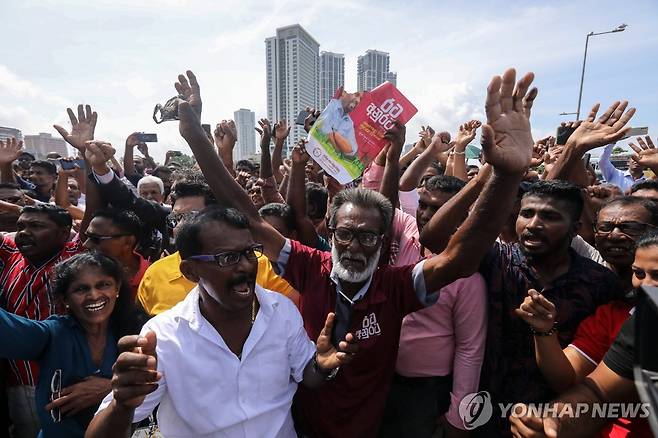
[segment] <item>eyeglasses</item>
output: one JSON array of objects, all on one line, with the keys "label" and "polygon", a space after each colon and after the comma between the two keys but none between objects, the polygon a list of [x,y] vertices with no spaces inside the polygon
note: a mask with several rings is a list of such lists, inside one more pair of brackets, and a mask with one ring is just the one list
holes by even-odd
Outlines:
[{"label": "eyeglasses", "polygon": [[130,234],[121,234],[106,236],[85,232],[85,238],[91,241],[92,243],[96,244],[100,244],[101,242],[117,238],[126,236],[130,236]]},{"label": "eyeglasses", "polygon": [[382,235],[371,231],[364,231],[354,230],[343,227],[338,227],[329,229],[333,234],[337,242],[344,245],[349,245],[356,236],[360,244],[364,247],[373,247],[377,245]]},{"label": "eyeglasses", "polygon": [[601,234],[609,234],[616,228],[622,233],[630,237],[636,237],[644,233],[649,228],[654,228],[654,226],[649,224],[634,221],[620,222],[604,221],[606,222],[600,222],[595,225],[595,232]]},{"label": "eyeglasses", "polygon": [[243,256],[249,261],[257,261],[263,254],[263,245],[258,244],[241,251],[228,251],[213,255],[199,255],[188,257],[188,260],[194,260],[208,262],[215,262],[222,268],[231,266],[237,264]]},{"label": "eyeglasses", "polygon": [[[51,380],[50,391],[50,402],[53,402],[61,397],[62,381],[62,369],[55,369],[54,373]],[[59,423],[61,420],[61,413],[60,408],[56,407],[49,411],[51,418],[54,423]]]},{"label": "eyeglasses", "polygon": [[167,226],[171,229],[175,229],[178,224],[184,220],[188,220],[189,219],[198,213],[198,211],[188,211],[190,212],[178,213],[172,213],[167,216]]}]

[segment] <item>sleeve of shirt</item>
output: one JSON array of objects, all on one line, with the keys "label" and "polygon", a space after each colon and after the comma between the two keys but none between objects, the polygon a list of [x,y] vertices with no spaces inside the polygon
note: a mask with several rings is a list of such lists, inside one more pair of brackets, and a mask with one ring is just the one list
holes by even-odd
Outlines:
[{"label": "sleeve of shirt", "polygon": [[[0,260],[4,262],[8,260],[10,256],[16,249],[16,247],[13,238],[6,234],[2,234],[0,237]],[[1,296],[5,288],[0,288],[0,294]],[[0,273],[2,270],[0,268]]]},{"label": "sleeve of shirt", "polygon": [[608,330],[610,325],[609,320],[609,305],[602,305],[597,308],[596,312],[583,320],[579,325],[573,340],[569,346],[573,348],[596,366],[600,363],[610,346],[607,340],[609,337]]},{"label": "sleeve of shirt", "polygon": [[362,187],[369,189],[379,191],[384,172],[384,167],[377,164],[373,161],[368,168],[364,171],[362,181]]},{"label": "sleeve of shirt", "polygon": [[419,195],[417,189],[414,189],[410,191],[399,191],[399,197],[400,209],[406,213],[410,215],[415,217],[418,208],[419,200]]},{"label": "sleeve of shirt", "polygon": [[277,269],[284,269],[283,273],[279,273],[290,285],[302,295],[308,291],[308,284],[319,281],[316,279],[321,273],[323,269],[323,261],[331,257],[328,253],[308,247],[296,241],[288,239],[281,252],[276,265]]},{"label": "sleeve of shirt", "polygon": [[634,340],[635,332],[635,314],[633,314],[623,325],[611,347],[605,355],[603,361],[607,367],[620,376],[627,379],[633,379]]},{"label": "sleeve of shirt", "polygon": [[582,256],[590,259],[603,266],[607,266],[605,261],[597,249],[584,240],[581,236],[577,235],[573,239],[571,243],[571,248],[578,254]]},{"label": "sleeve of shirt", "polygon": [[291,377],[299,384],[303,379],[304,369],[313,356],[316,350],[315,344],[310,340],[304,327],[301,315],[295,306],[289,305],[289,309],[290,333],[288,340],[288,354],[291,371]]},{"label": "sleeve of shirt", "polygon": [[439,297],[440,291],[427,291],[423,270],[425,260],[423,260],[415,265],[412,271],[412,278],[414,290],[417,298],[423,306],[427,307],[436,303]]},{"label": "sleeve of shirt", "polygon": [[610,158],[614,144],[608,144],[605,148],[599,160],[599,168],[606,182],[616,185],[623,189],[624,177],[624,173],[616,168],[614,166],[611,162]]},{"label": "sleeve of shirt", "polygon": [[150,315],[152,315],[150,292],[152,288],[151,285],[151,277],[148,268],[138,286],[137,301],[146,312]]},{"label": "sleeve of shirt", "polygon": [[481,369],[484,357],[487,328],[487,312],[486,287],[483,277],[477,273],[467,279],[463,279],[456,295],[456,299],[453,311],[453,318],[455,342],[455,350],[453,364],[453,382],[450,407],[446,415],[446,419],[450,424],[459,429],[464,429],[463,421],[459,413],[459,405],[463,397],[478,390]]},{"label": "sleeve of shirt", "polygon": [[0,357],[12,359],[31,360],[36,360],[42,355],[47,346],[50,339],[50,332],[47,327],[54,321],[36,321],[25,318],[0,309],[0,334],[2,334],[2,342],[0,342]]}]

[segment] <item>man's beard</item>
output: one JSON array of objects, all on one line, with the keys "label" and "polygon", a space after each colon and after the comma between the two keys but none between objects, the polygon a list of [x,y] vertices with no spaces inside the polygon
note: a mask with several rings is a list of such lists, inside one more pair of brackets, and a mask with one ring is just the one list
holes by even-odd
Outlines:
[{"label": "man's beard", "polygon": [[[367,281],[370,278],[377,268],[380,256],[381,246],[378,248],[377,252],[368,259],[364,256],[360,254],[356,254],[346,251],[339,255],[336,245],[332,245],[332,257],[333,269],[340,280],[352,283],[359,283]],[[354,271],[345,267],[341,264],[340,257],[341,255],[356,259],[362,260],[365,264],[365,268],[361,272]]]}]

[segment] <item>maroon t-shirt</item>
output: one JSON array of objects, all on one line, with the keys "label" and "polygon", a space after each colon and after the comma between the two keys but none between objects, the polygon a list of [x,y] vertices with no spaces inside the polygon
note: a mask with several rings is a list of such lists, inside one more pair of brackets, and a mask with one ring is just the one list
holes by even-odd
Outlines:
[{"label": "maroon t-shirt", "polygon": [[[423,308],[415,292],[412,276],[413,265],[401,267],[380,266],[374,274],[369,288],[364,297],[353,305],[350,330],[358,340],[359,350],[352,363],[340,369],[335,379],[316,390],[309,390],[300,385],[295,398],[294,411],[296,420],[306,434],[315,437],[364,437],[377,435],[396,361],[402,319],[408,314]],[[328,313],[335,310],[337,293],[335,284],[330,277],[332,265],[331,254],[307,247],[295,241],[291,241],[291,253],[283,276],[300,294],[300,309],[308,335],[312,340],[316,340],[322,330]]]}]

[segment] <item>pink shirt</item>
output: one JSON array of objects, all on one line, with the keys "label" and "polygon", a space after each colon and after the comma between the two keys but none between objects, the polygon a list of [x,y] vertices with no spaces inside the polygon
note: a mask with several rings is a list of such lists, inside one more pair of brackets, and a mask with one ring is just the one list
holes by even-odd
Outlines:
[{"label": "pink shirt", "polygon": [[[465,429],[458,411],[460,401],[467,394],[477,392],[485,348],[487,319],[486,285],[483,278],[478,272],[469,277],[460,279],[441,289],[438,302],[432,306],[407,315],[402,324],[396,370],[398,374],[408,377],[424,377],[453,375],[453,384],[450,407],[445,417],[454,427]],[[415,218],[397,209],[394,214],[392,233],[398,244],[398,253],[393,265],[402,266],[415,263],[421,259],[421,247],[418,240],[419,235]]]},{"label": "pink shirt", "polygon": [[[373,162],[364,171],[361,185],[362,187],[377,191],[379,191],[385,168]],[[415,216],[419,201],[419,196],[417,190],[415,189],[407,192],[400,190],[398,194],[400,207],[404,212],[410,215]]]}]

